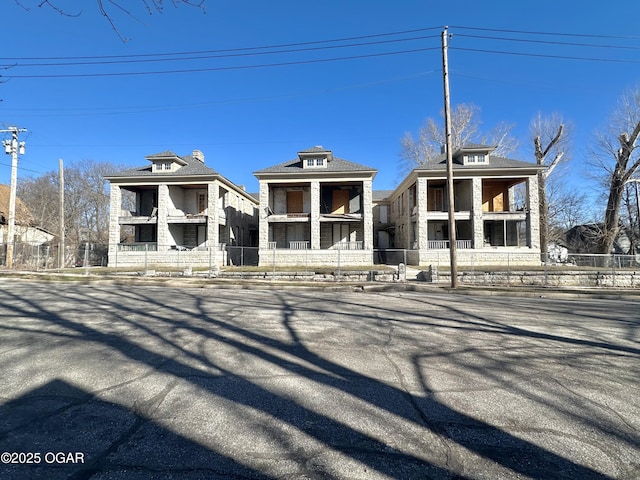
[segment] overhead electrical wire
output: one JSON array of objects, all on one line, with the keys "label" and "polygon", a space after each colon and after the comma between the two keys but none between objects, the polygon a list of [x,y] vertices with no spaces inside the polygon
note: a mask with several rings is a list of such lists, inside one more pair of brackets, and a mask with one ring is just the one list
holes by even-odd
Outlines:
[{"label": "overhead electrical wire", "polygon": [[[358,48],[386,44],[421,41],[437,38],[441,35],[414,35],[438,29],[442,27],[425,28],[323,40],[226,49],[181,52],[99,56],[67,57],[0,57],[0,61],[17,63],[3,66],[9,73],[0,75],[0,79],[23,78],[67,78],[132,76],[208,72],[278,67],[353,60],[418,53],[440,49],[440,45],[393,51],[377,51],[351,55],[323,58],[290,59],[291,54],[331,50],[341,48]],[[525,43],[580,48],[605,48],[611,50],[640,50],[640,46],[584,43],[559,41],[552,37],[630,40],[640,39],[635,36],[580,34],[561,32],[544,32],[460,26],[452,26],[453,37],[468,38],[491,42],[492,41],[508,42],[512,44]],[[11,74],[12,70],[24,67],[79,67],[97,65],[119,65],[155,62],[167,62],[238,58],[265,55],[284,55],[283,61],[264,63],[201,66],[194,68],[129,71],[75,72],[27,74]],[[640,60],[625,58],[603,58],[594,56],[568,55],[559,53],[527,52],[503,49],[484,48],[477,46],[458,45],[453,41],[448,47],[453,50],[492,54],[570,60],[637,64]],[[454,30],[487,32],[514,35],[545,36],[545,39],[519,38],[476,34],[458,33]],[[52,62],[54,60],[61,60],[53,63],[19,63],[26,61]],[[386,37],[385,40],[361,41]],[[387,38],[398,35],[401,38]]]},{"label": "overhead electrical wire", "polygon": [[165,58],[150,58],[130,60],[102,60],[75,62],[41,63],[19,63],[15,65],[21,67],[64,66],[77,66],[94,65],[117,64],[146,63],[153,62],[186,61],[219,58],[228,58],[267,55],[275,55],[285,53],[292,53],[355,47],[385,44],[419,40],[431,38],[439,38],[439,35],[423,36],[380,41],[316,47],[309,47],[292,49],[257,52],[242,52],[241,54],[239,49],[235,49],[236,53],[223,53],[192,56],[185,56]]},{"label": "overhead electrical wire", "polygon": [[453,25],[448,27],[454,29],[485,31],[505,33],[514,33],[532,35],[559,36],[571,37],[594,38],[619,39],[624,40],[634,39],[636,40],[640,39],[640,36],[626,36],[614,35],[592,34],[582,34],[563,32],[551,32],[529,31],[506,29],[496,29],[480,27],[457,26]]},{"label": "overhead electrical wire", "polygon": [[260,64],[228,66],[214,67],[204,67],[191,69],[127,72],[78,73],[64,74],[19,75],[0,75],[0,79],[7,78],[64,78],[97,77],[134,76],[185,73],[192,73],[212,71],[221,71],[251,69],[298,65],[321,63],[388,56],[421,52],[432,50],[437,50],[441,47],[432,47],[430,48],[422,48],[400,51],[377,53],[340,57],[306,60]]},{"label": "overhead electrical wire", "polygon": [[242,47],[227,49],[208,50],[180,52],[119,55],[89,56],[40,57],[0,57],[0,60],[18,61],[21,60],[75,60],[98,59],[131,58],[161,56],[198,55],[204,54],[246,51],[304,46],[357,40],[361,40],[369,38],[377,38],[387,36],[399,35],[429,31],[440,29],[442,27],[427,27],[427,28],[399,31],[360,36],[303,42],[279,44],[250,47]]},{"label": "overhead electrical wire", "polygon": [[540,54],[521,52],[516,52],[493,50],[456,47],[450,45],[449,50],[467,51],[481,53],[486,53],[507,55],[531,57],[545,58],[569,60],[593,61],[598,62],[623,63],[640,64],[640,60],[619,59],[588,57],[569,56],[563,55]]}]

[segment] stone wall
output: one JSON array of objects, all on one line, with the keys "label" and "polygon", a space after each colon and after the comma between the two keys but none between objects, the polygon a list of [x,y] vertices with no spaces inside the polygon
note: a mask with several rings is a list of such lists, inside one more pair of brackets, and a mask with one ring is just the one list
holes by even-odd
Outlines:
[{"label": "stone wall", "polygon": [[110,253],[108,266],[116,268],[137,268],[157,266],[182,268],[186,266],[203,267],[226,265],[227,251],[215,250],[210,251],[204,250],[196,250],[188,251],[170,250],[168,251],[122,251]]},{"label": "stone wall", "polygon": [[336,249],[316,250],[311,249],[301,250],[277,249],[261,249],[259,252],[259,266],[266,266],[286,266],[325,265],[341,265],[356,266],[358,265],[369,266],[373,264],[373,250],[340,250]]},{"label": "stone wall", "polygon": [[[519,248],[506,248],[476,250],[472,249],[456,249],[458,265],[467,266],[479,265],[486,266],[541,266],[539,249]],[[445,266],[450,264],[450,255],[449,250],[430,250],[427,249],[419,251],[419,259],[417,262],[409,261],[410,264],[423,266],[434,265]]]},{"label": "stone wall", "polygon": [[[480,285],[542,286],[573,287],[607,287],[630,288],[640,288],[640,271],[628,271],[618,272],[614,275],[611,271],[596,271],[532,272],[521,271],[507,272],[476,271],[459,273],[459,284]],[[449,272],[438,272],[436,268],[429,271],[424,271],[419,277],[427,282],[450,283],[451,278]]]}]

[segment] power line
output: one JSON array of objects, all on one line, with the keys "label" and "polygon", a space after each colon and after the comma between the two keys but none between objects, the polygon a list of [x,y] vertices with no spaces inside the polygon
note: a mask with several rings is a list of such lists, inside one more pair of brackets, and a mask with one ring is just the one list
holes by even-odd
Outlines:
[{"label": "power line", "polygon": [[640,64],[640,60],[614,59],[588,57],[568,56],[560,55],[540,54],[519,52],[515,52],[495,50],[480,49],[457,47],[449,47],[451,50],[466,51],[481,53],[486,53],[519,56],[543,58],[547,58],[569,60],[589,61],[600,62],[619,63]]},{"label": "power line", "polygon": [[[120,55],[88,56],[41,57],[0,57],[0,60],[12,61],[29,60],[78,60],[101,59],[133,58],[163,56],[180,56],[210,54],[239,52],[246,51],[269,49],[294,47],[359,40],[389,36],[410,34],[435,30],[439,30],[442,27],[429,27],[425,28],[383,33],[369,35],[314,41],[279,44],[249,47],[242,47],[227,49],[208,50],[185,52],[159,53]],[[434,36],[439,38],[439,35]],[[371,42],[372,44],[377,42]]]},{"label": "power line", "polygon": [[533,35],[558,36],[592,38],[620,39],[625,40],[636,40],[640,39],[640,36],[627,36],[613,35],[591,34],[581,34],[562,32],[554,32],[528,31],[504,29],[497,29],[477,27],[457,26],[451,26],[448,28],[454,28],[464,30],[473,30],[506,33],[513,33]]},{"label": "power line", "polygon": [[490,36],[474,35],[460,34],[456,34],[455,37],[474,38],[505,41],[526,43],[547,44],[558,46],[568,46],[591,47],[598,48],[619,49],[640,50],[640,46],[614,45],[590,44],[585,43],[567,42],[551,41],[530,39],[516,38],[510,37],[510,38]]},{"label": "power line", "polygon": [[231,66],[213,67],[207,67],[192,69],[166,70],[154,71],[128,72],[77,73],[67,74],[16,75],[0,75],[0,79],[19,78],[71,78],[96,77],[135,76],[186,73],[193,73],[213,71],[225,71],[276,67],[308,64],[323,63],[338,61],[373,58],[416,53],[439,49],[439,47],[432,47],[428,48],[422,48],[399,51],[348,56],[319,59],[261,64]]},{"label": "power line", "polygon": [[14,66],[18,67],[81,66],[94,65],[123,64],[160,62],[179,61],[186,61],[218,58],[232,58],[265,55],[274,55],[286,53],[293,53],[325,50],[343,48],[347,48],[394,43],[419,40],[434,38],[438,38],[438,34],[429,36],[422,36],[399,39],[387,40],[372,42],[356,43],[318,47],[309,47],[293,49],[257,52],[227,53],[192,56],[188,57],[184,56],[173,58],[151,58],[131,60],[109,60],[74,62],[42,63],[19,63]]}]

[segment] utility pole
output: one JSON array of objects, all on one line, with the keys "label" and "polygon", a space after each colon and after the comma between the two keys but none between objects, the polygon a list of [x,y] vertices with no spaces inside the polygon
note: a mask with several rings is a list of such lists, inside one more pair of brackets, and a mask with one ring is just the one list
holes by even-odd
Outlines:
[{"label": "utility pole", "polygon": [[453,172],[453,158],[451,132],[451,121],[450,100],[448,70],[448,56],[447,52],[449,35],[447,31],[448,27],[445,27],[442,34],[443,77],[444,89],[445,134],[446,140],[447,174],[448,210],[450,263],[451,281],[451,287],[455,289],[458,285],[457,270],[457,248],[455,216]]},{"label": "utility pole", "polygon": [[12,156],[10,195],[6,255],[6,268],[13,268],[13,260],[15,237],[15,219],[16,199],[17,177],[18,154],[25,154],[25,142],[19,142],[18,137],[19,133],[26,132],[26,129],[15,127],[9,127],[4,130],[0,130],[3,133],[11,133],[11,140],[4,140],[3,144],[5,148],[5,152]]},{"label": "utility pole", "polygon": [[59,158],[59,240],[58,263],[58,268],[60,269],[64,268],[65,237],[64,218],[64,181],[63,160]]}]

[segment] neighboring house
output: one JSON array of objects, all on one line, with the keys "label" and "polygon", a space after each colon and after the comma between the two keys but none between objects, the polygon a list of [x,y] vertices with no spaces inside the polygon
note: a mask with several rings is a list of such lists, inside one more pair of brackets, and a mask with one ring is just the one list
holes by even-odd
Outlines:
[{"label": "neighboring house", "polygon": [[[569,252],[575,254],[593,254],[597,253],[597,244],[603,233],[604,225],[600,223],[576,225],[565,233],[567,247]],[[618,255],[625,255],[634,254],[633,249],[632,234],[624,225],[620,224],[619,228],[614,241],[611,253]]]},{"label": "neighboring house", "polygon": [[[54,235],[34,225],[34,220],[30,211],[22,202],[19,198],[16,198],[15,215],[15,235],[14,239],[16,243],[27,243],[33,245],[41,245],[51,241],[56,237]],[[10,187],[7,185],[0,184],[0,244],[5,245],[8,241],[8,229],[9,209]]]},{"label": "neighboring house", "polygon": [[[458,264],[507,264],[534,265],[540,263],[540,246],[537,177],[540,168],[534,164],[491,155],[493,147],[482,145],[468,145],[453,152],[453,171],[457,253]],[[449,233],[446,155],[443,153],[437,158],[414,169],[380,205],[390,204],[390,218],[395,230],[392,246],[410,250],[406,261],[411,264],[424,266],[449,262]]]},{"label": "neighboring house", "polygon": [[371,265],[374,245],[373,236],[372,183],[378,170],[334,157],[332,151],[319,146],[298,153],[297,158],[278,165],[254,172],[260,184],[259,245],[259,265],[303,265],[307,264],[356,265]]},{"label": "neighboring house", "polygon": [[[195,149],[192,155],[180,156],[168,151],[148,156],[149,165],[105,176],[110,183],[109,266],[138,266],[144,263],[174,265],[184,262],[189,265],[219,265],[227,263],[226,246],[252,246],[256,244],[257,230],[257,201],[240,186],[235,184],[204,164],[204,153]],[[135,202],[132,209],[123,203],[123,190],[135,194]]]}]

